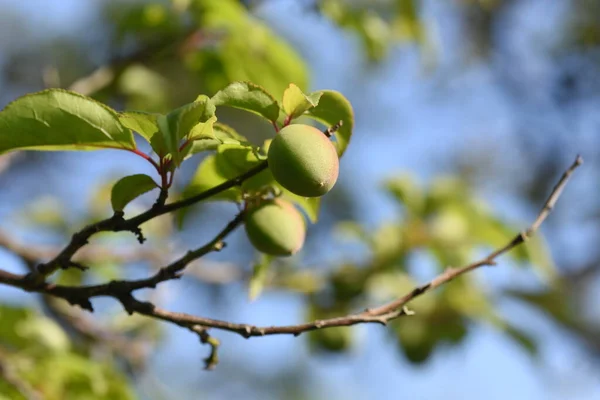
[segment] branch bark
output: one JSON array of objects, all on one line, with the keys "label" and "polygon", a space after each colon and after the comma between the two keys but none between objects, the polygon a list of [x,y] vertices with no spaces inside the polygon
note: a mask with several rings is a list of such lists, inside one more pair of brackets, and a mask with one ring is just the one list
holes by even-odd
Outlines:
[{"label": "branch bark", "polygon": [[135,233],[140,241],[144,241],[140,226],[144,223],[154,218],[189,206],[207,199],[226,190],[240,185],[247,180],[268,168],[268,161],[264,161],[246,172],[221,184],[189,198],[167,204],[157,203],[147,211],[129,219],[124,219],[122,212],[115,213],[112,217],[87,226],[73,235],[71,240],[61,252],[49,261],[38,266],[28,279],[37,284],[43,283],[47,277],[60,268],[68,268],[73,266],[72,259],[76,252],[86,245],[91,237],[99,232],[114,231],[112,232],[127,231]]},{"label": "branch bark", "polygon": [[[140,301],[134,297],[133,292],[145,288],[153,288],[159,283],[167,280],[179,278],[182,271],[188,263],[212,251],[218,251],[224,247],[224,238],[243,222],[242,212],[222,230],[213,240],[160,270],[157,274],[146,279],[126,281],[115,281],[100,285],[75,287],[62,286],[49,283],[32,283],[27,277],[0,270],[0,283],[61,298],[88,310],[93,311],[90,299],[101,296],[112,297],[120,301],[127,312],[131,314],[136,313],[168,322],[184,327],[198,334],[202,342],[211,344],[211,356],[207,361],[207,367],[214,366],[218,343],[207,335],[206,329],[213,328],[236,333],[246,338],[260,336],[283,334],[299,335],[305,332],[319,329],[348,326],[365,323],[378,323],[384,325],[400,316],[412,314],[405,306],[414,299],[430,291],[451,281],[457,277],[484,266],[494,266],[498,257],[508,252],[534,235],[554,207],[573,172],[584,162],[579,155],[574,162],[564,173],[555,186],[533,223],[524,231],[518,234],[504,246],[492,252],[486,257],[480,260],[459,268],[449,268],[429,282],[412,290],[405,295],[386,304],[349,315],[286,326],[270,326],[262,327],[219,320],[164,310],[149,302]],[[212,194],[206,192],[195,197],[203,198]],[[172,203],[171,207],[179,208],[178,203]],[[139,216],[131,220],[145,220]],[[236,182],[230,182],[226,184],[235,186]]]}]

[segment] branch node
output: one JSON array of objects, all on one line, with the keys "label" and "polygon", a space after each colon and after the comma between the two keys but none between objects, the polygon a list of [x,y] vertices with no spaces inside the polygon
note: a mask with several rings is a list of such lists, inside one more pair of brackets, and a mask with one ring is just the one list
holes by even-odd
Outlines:
[{"label": "branch node", "polygon": [[164,188],[161,188],[160,193],[157,199],[153,205],[152,204],[152,209],[158,209],[164,206],[168,197],[168,189]]},{"label": "branch node", "polygon": [[136,227],[132,227],[130,230],[131,232],[135,234],[137,239],[140,244],[143,244],[146,240],[140,227],[138,226]]},{"label": "branch node", "polygon": [[93,313],[94,309],[91,302],[89,298],[75,297],[69,297],[65,299],[69,302],[69,304],[78,306],[85,310],[86,310]]},{"label": "branch node", "polygon": [[410,310],[407,306],[403,306],[401,311],[402,315],[411,316],[416,314],[417,313],[413,310]]},{"label": "branch node", "polygon": [[252,329],[249,325],[245,325],[242,329],[242,336],[247,339],[251,337],[252,335]]},{"label": "branch node", "polygon": [[218,355],[218,349],[220,345],[220,341],[213,337],[208,334],[208,330],[202,326],[196,325],[189,328],[198,334],[200,339],[201,343],[209,345],[211,349],[209,354],[204,360],[205,366],[205,370],[213,370],[219,362]]},{"label": "branch node", "polygon": [[62,262],[60,263],[60,267],[65,270],[71,267],[73,267],[83,272],[89,269],[90,268],[80,263],[70,260],[69,261],[64,263]]},{"label": "branch node", "polygon": [[328,128],[324,131],[323,132],[327,137],[331,137],[342,125],[343,127],[343,122],[341,119],[339,122]]},{"label": "branch node", "polygon": [[429,289],[431,285],[431,283],[428,283],[422,286],[418,287],[416,287],[411,293],[411,297],[415,297],[420,295]]}]

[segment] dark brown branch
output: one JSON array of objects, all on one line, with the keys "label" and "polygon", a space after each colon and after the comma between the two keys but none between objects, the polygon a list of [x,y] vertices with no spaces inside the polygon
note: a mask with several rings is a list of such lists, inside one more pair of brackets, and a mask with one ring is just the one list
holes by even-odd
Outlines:
[{"label": "dark brown branch", "polygon": [[[483,266],[495,265],[496,258],[518,246],[534,234],[549,214],[574,170],[584,162],[580,156],[575,161],[563,175],[553,190],[533,224],[525,231],[517,235],[503,247],[489,254],[486,258],[460,268],[450,268],[426,284],[415,288],[404,296],[381,306],[364,310],[358,313],[334,318],[319,320],[297,325],[260,327],[246,324],[235,323],[164,310],[151,303],[137,300],[131,292],[141,288],[151,287],[166,277],[170,279],[177,276],[181,263],[188,262],[193,258],[197,258],[209,251],[218,250],[218,245],[225,236],[237,226],[236,220],[232,221],[213,241],[161,270],[158,274],[145,280],[112,282],[104,285],[81,287],[66,287],[47,284],[35,287],[22,286],[22,277],[0,270],[0,282],[30,290],[45,293],[62,298],[91,310],[90,298],[100,296],[108,296],[118,299],[129,313],[136,313],[176,324],[194,331],[212,328],[233,332],[247,337],[281,334],[299,335],[312,330],[334,327],[349,326],[364,323],[377,323],[385,325],[390,321],[404,315],[409,315],[410,311],[406,309],[406,305],[415,298],[444,284],[463,274]],[[212,344],[214,352],[217,346]]]},{"label": "dark brown branch", "polygon": [[45,278],[60,268],[65,268],[70,266],[71,259],[79,249],[85,246],[93,235],[100,232],[111,231],[115,232],[124,231],[129,231],[140,234],[140,225],[156,217],[169,213],[205,200],[228,189],[241,185],[243,182],[268,168],[268,161],[263,161],[243,174],[196,195],[186,199],[163,205],[156,205],[145,212],[127,220],[123,218],[123,212],[116,213],[112,217],[87,226],[73,235],[71,240],[67,245],[59,254],[49,261],[39,265],[36,272],[30,275],[29,279],[38,284],[44,282]]},{"label": "dark brown branch", "polygon": [[[124,264],[141,261],[161,262],[164,258],[164,253],[155,249],[139,247],[132,250],[120,251],[115,251],[105,246],[89,245],[78,251],[77,258],[83,265],[104,262],[110,262],[118,264]],[[0,247],[4,248],[17,255],[27,263],[38,263],[42,260],[54,258],[61,249],[55,246],[36,246],[34,247],[26,246],[12,239],[6,232],[0,231]]]},{"label": "dark brown branch", "polygon": [[105,296],[113,297],[121,301],[128,312],[132,313],[135,310],[129,310],[128,305],[132,292],[147,288],[154,288],[161,282],[180,278],[182,270],[191,262],[213,251],[219,251],[225,247],[224,238],[242,224],[244,215],[242,211],[231,222],[208,243],[198,249],[188,252],[182,257],[161,269],[149,278],[136,280],[112,281],[104,284],[83,286],[63,286],[45,282],[39,283],[31,280],[29,275],[20,275],[0,270],[0,283],[18,287],[28,291],[38,292],[65,299],[71,304],[78,305],[86,310],[93,311],[90,298]]}]

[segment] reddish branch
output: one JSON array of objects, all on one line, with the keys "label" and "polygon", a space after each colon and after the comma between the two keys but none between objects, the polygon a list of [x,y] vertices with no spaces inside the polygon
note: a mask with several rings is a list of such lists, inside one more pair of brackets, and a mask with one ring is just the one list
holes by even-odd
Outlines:
[{"label": "reddish branch", "polygon": [[[461,275],[483,266],[495,265],[497,258],[521,244],[533,235],[551,212],[574,170],[582,164],[583,160],[578,156],[574,163],[566,170],[552,191],[537,217],[530,227],[517,235],[504,246],[490,253],[487,257],[460,268],[450,268],[424,285],[415,288],[405,295],[386,304],[357,313],[339,317],[314,321],[297,325],[260,327],[252,325],[235,323],[164,310],[149,302],[140,301],[134,297],[133,292],[145,288],[153,288],[159,283],[167,280],[179,278],[182,270],[192,261],[212,251],[219,251],[224,245],[224,238],[242,223],[244,215],[240,214],[223,229],[212,241],[177,260],[147,279],[125,281],[113,281],[106,284],[90,286],[63,286],[50,283],[33,281],[27,276],[19,275],[0,270],[0,283],[65,299],[70,303],[92,311],[91,298],[103,296],[116,298],[130,314],[135,313],[173,323],[186,328],[198,334],[202,342],[210,344],[212,349],[210,357],[206,360],[207,368],[213,367],[216,362],[216,349],[219,343],[208,335],[207,328],[213,328],[233,332],[246,337],[285,334],[299,335],[305,332],[323,328],[349,326],[364,323],[377,323],[385,325],[392,320],[409,313],[405,306],[413,299],[446,283]],[[61,252],[71,258],[75,251],[84,245],[88,237],[100,230],[109,230],[125,226],[119,223],[137,227],[142,223],[154,217],[190,204],[239,184],[266,167],[265,162],[237,178],[216,187],[195,197],[195,201],[186,200],[153,209],[129,220],[121,220],[109,219],[93,225],[76,234],[71,243]],[[61,260],[59,255],[55,260]]]}]

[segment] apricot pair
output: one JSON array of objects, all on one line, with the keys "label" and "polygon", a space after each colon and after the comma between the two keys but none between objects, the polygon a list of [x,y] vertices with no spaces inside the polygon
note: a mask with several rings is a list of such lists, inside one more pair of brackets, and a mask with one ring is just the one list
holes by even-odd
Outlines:
[{"label": "apricot pair", "polygon": [[[294,124],[282,128],[272,142],[268,151],[268,163],[274,178],[284,188],[297,195],[307,197],[318,197],[327,193],[335,185],[339,172],[339,160],[336,149],[328,137],[316,128],[306,125]],[[289,256],[299,251],[304,244],[306,229],[304,218],[292,203],[279,198],[265,201],[248,209],[245,219],[245,225],[247,236],[256,249],[264,253],[276,256]]]}]

